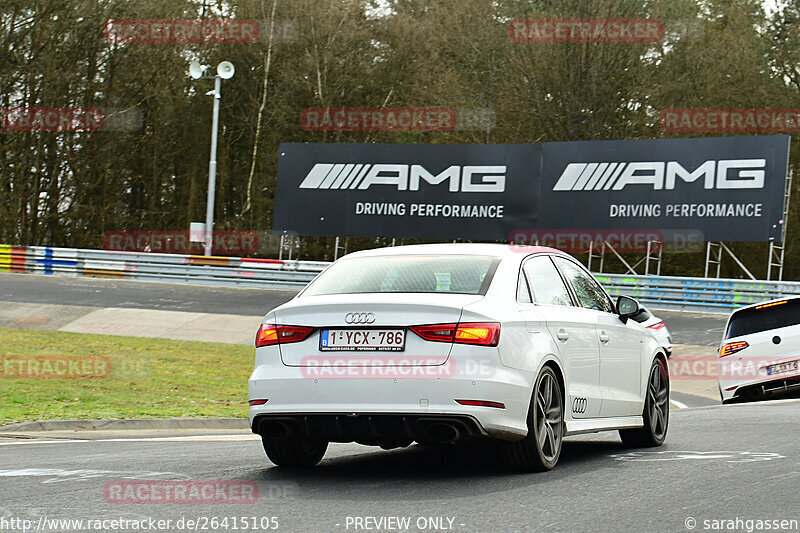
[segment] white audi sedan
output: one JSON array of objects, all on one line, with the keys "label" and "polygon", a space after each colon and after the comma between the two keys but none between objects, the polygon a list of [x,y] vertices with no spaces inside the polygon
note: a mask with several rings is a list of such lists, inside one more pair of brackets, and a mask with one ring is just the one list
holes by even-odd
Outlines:
[{"label": "white audi sedan", "polygon": [[389,449],[419,443],[458,443],[491,438],[504,448],[511,465],[521,471],[551,470],[559,459],[563,436],[616,429],[627,446],[659,446],[666,436],[669,412],[669,379],[664,350],[649,331],[630,318],[642,310],[637,301],[621,295],[615,303],[582,264],[557,249],[490,244],[437,244],[385,248],[349,254],[333,263],[292,300],[267,313],[257,334],[255,368],[249,381],[250,424],[253,432],[261,435],[267,456],[276,465],[311,466],[321,461],[329,442],[355,442]]}]

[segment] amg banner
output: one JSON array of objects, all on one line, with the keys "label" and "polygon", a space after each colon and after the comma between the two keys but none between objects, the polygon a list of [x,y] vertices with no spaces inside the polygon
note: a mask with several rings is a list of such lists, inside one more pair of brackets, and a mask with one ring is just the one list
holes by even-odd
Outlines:
[{"label": "amg banner", "polygon": [[590,141],[500,145],[336,144],[285,143],[280,146],[273,232],[299,235],[420,238],[533,242],[548,239],[542,232],[579,231],[594,232],[637,231],[647,235],[649,240],[754,241],[780,240],[790,139],[788,135],[618,141]]}]

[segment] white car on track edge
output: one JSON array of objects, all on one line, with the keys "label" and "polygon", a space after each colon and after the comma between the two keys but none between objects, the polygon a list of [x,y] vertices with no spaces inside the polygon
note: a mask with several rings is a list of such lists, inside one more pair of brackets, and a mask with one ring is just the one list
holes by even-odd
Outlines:
[{"label": "white car on track edge", "polygon": [[255,368],[249,380],[250,423],[253,432],[261,436],[266,454],[276,465],[311,466],[321,461],[329,442],[355,442],[389,449],[413,443],[457,443],[490,438],[502,446],[511,465],[521,471],[549,470],[559,460],[563,436],[617,429],[626,446],[659,446],[666,436],[669,413],[669,379],[665,352],[650,332],[630,318],[642,310],[637,301],[621,295],[615,304],[591,274],[572,257],[555,249],[494,244],[432,244],[395,247],[355,252],[333,263],[293,299],[267,313],[257,334]]},{"label": "white car on track edge", "polygon": [[671,335],[666,325],[662,319],[656,316],[642,305],[641,312],[631,318],[651,331],[664,349],[667,356],[670,357],[673,347]]},{"label": "white car on track edge", "polygon": [[721,400],[725,403],[734,403],[800,394],[800,296],[769,301],[737,309],[729,316],[719,353],[718,378]]}]

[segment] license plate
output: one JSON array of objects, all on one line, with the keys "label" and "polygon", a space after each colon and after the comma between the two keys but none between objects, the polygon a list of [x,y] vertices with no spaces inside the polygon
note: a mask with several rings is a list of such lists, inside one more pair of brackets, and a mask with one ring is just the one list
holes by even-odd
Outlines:
[{"label": "license plate", "polygon": [[798,370],[798,361],[791,361],[768,366],[767,369],[767,375],[774,375],[786,373],[796,371]]},{"label": "license plate", "polygon": [[320,337],[320,351],[404,351],[405,329],[322,329]]}]

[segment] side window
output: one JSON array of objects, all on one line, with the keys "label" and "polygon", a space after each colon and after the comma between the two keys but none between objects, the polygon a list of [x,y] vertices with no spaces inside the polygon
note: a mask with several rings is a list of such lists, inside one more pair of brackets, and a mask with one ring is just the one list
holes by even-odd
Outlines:
[{"label": "side window", "polygon": [[545,256],[541,256],[532,258],[525,263],[523,267],[528,280],[534,301],[539,304],[552,305],[571,306],[572,302],[570,298],[569,293],[561,277],[549,257]]},{"label": "side window", "polygon": [[555,260],[566,278],[572,286],[578,298],[580,305],[585,308],[612,313],[614,312],[613,306],[608,296],[599,284],[593,277],[580,267],[571,261],[557,256]]}]

